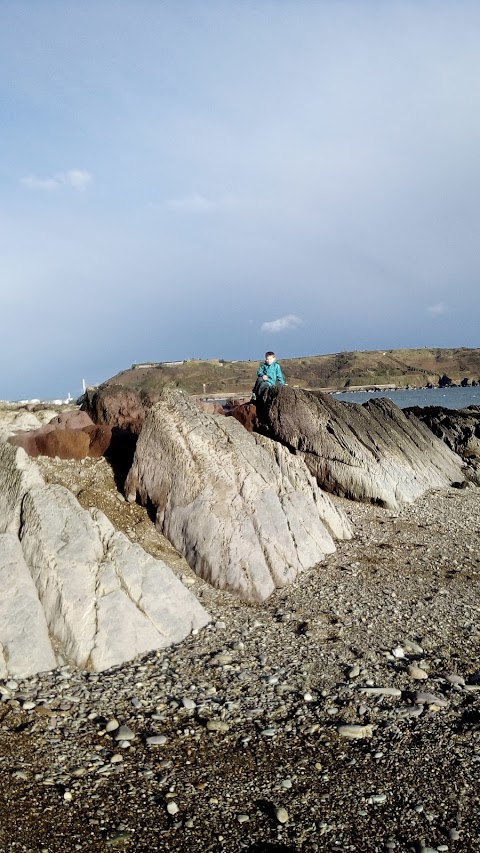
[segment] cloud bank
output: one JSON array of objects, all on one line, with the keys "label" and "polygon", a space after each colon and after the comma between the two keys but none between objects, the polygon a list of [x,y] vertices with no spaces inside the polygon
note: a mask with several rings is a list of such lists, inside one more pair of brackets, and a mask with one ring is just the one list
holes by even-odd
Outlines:
[{"label": "cloud bank", "polygon": [[93,177],[91,173],[85,170],[77,169],[72,169],[48,178],[42,178],[32,175],[25,176],[20,179],[20,183],[25,187],[29,189],[49,192],[58,190],[62,188],[70,188],[83,193],[93,181]]},{"label": "cloud bank", "polygon": [[277,333],[291,329],[296,329],[303,324],[303,320],[295,314],[289,314],[272,321],[264,322],[261,327],[261,332],[272,333]]}]

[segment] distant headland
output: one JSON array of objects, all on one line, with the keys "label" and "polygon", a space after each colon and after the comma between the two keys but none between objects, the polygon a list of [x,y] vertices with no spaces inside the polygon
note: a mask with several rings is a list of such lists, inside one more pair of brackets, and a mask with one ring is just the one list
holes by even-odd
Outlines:
[{"label": "distant headland", "polygon": [[[285,359],[279,356],[288,384],[312,390],[346,390],[437,387],[444,385],[480,385],[480,348],[423,348],[387,350],[342,352]],[[241,361],[188,359],[183,361],[137,363],[101,383],[123,385],[139,391],[159,391],[166,385],[180,388],[193,395],[224,396],[249,394],[253,386],[259,360]]]}]

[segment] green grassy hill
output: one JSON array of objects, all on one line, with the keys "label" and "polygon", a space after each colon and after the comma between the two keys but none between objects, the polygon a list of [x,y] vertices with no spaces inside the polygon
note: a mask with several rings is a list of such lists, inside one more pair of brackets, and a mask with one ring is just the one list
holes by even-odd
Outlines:
[{"label": "green grassy hill", "polygon": [[[287,383],[309,389],[340,389],[392,385],[398,387],[423,387],[429,382],[436,385],[443,374],[447,374],[455,384],[459,384],[463,378],[480,381],[480,349],[423,349],[346,352],[281,360]],[[166,385],[179,387],[192,394],[203,394],[205,389],[207,395],[244,395],[250,392],[254,383],[259,361],[186,360],[182,362],[135,365],[107,380],[104,384],[119,384],[145,391],[158,391]]]}]

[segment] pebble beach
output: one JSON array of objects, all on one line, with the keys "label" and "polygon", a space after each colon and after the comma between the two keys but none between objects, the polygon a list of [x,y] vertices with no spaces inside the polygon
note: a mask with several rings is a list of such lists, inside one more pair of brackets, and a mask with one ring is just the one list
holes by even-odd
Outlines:
[{"label": "pebble beach", "polygon": [[126,503],[115,486],[111,470],[103,459],[71,462],[38,459],[45,480],[68,485],[84,506],[98,505],[119,529],[172,567],[212,615],[212,624],[180,644],[101,673],[78,672],[65,660],[55,672],[0,683],[0,850],[54,853],[69,851],[243,851],[480,851],[480,501],[477,487],[434,491],[397,512],[336,499],[350,518],[356,536],[337,545],[337,552],[261,605],[246,604],[202,582],[154,527],[144,508]]}]

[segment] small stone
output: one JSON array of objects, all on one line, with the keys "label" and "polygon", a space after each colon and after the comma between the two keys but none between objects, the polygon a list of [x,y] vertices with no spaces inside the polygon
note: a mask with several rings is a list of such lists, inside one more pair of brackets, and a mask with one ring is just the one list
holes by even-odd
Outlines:
[{"label": "small stone", "polygon": [[415,680],[424,680],[429,678],[428,673],[424,670],[414,664],[410,664],[407,668],[407,672],[409,676]]},{"label": "small stone", "polygon": [[116,753],[110,758],[110,762],[111,764],[115,764],[123,762],[123,756],[120,754]]},{"label": "small stone", "polygon": [[193,710],[197,707],[195,701],[188,697],[184,697],[182,700],[182,703],[185,709],[189,710]]},{"label": "small stone", "polygon": [[414,641],[410,639],[404,639],[403,644],[404,648],[409,652],[420,655],[423,654],[423,648],[419,644]]},{"label": "small stone", "polygon": [[400,689],[392,687],[363,687],[365,688],[360,688],[360,692],[366,695],[383,695],[395,697],[400,697],[402,693]]},{"label": "small stone", "polygon": [[122,725],[115,731],[114,740],[117,741],[129,741],[134,739],[135,735],[133,731],[126,725]]},{"label": "small stone", "polygon": [[375,794],[370,797],[368,801],[369,803],[374,804],[380,804],[385,802],[387,798],[385,793],[381,793],[379,794]]},{"label": "small stone", "polygon": [[423,691],[417,691],[415,694],[415,699],[418,704],[436,705],[441,708],[445,708],[448,707],[448,701],[443,698],[429,692]]},{"label": "small stone", "polygon": [[71,792],[72,791],[66,790],[64,793],[63,797],[64,801],[69,802],[73,800],[73,796]]},{"label": "small stone", "polygon": [[288,790],[292,788],[292,780],[288,777],[281,781],[281,787]]},{"label": "small stone", "polygon": [[275,815],[277,820],[280,824],[284,824],[289,820],[289,816],[287,810],[283,807],[280,806],[275,809]]},{"label": "small stone", "polygon": [[166,808],[167,808],[167,812],[172,816],[178,813],[179,812],[179,808],[176,802],[172,800],[170,801],[169,801]]},{"label": "small stone", "polygon": [[30,700],[28,700],[22,703],[22,709],[26,711],[31,710],[32,710],[36,707],[36,703]]},{"label": "small stone", "polygon": [[364,726],[358,725],[342,725],[338,727],[337,731],[340,736],[350,739],[359,739],[372,737],[373,733],[373,725],[369,724]]},{"label": "small stone", "polygon": [[146,738],[146,745],[156,746],[160,745],[160,746],[165,744],[167,740],[167,736],[161,734],[153,735]]},{"label": "small stone", "polygon": [[400,659],[405,657],[405,651],[403,647],[399,645],[392,649],[392,654],[395,658]]},{"label": "small stone", "polygon": [[452,685],[456,685],[465,686],[465,679],[461,676],[457,674],[453,673],[451,674],[446,674],[444,677],[446,681]]},{"label": "small stone", "polygon": [[460,832],[454,827],[450,827],[447,832],[448,836],[451,841],[458,841],[460,838]]},{"label": "small stone", "polygon": [[272,737],[276,736],[277,732],[276,728],[268,727],[262,730],[261,730],[260,734],[265,737]]},{"label": "small stone", "polygon": [[249,815],[242,813],[237,815],[237,819],[239,823],[245,823],[249,821],[250,820]]},{"label": "small stone", "polygon": [[108,733],[116,730],[119,728],[119,724],[117,720],[113,719],[108,721],[107,722],[105,726],[105,731]]},{"label": "small stone", "polygon": [[215,720],[211,719],[213,720],[208,720],[206,728],[210,731],[215,732],[228,732],[230,727],[225,721],[221,720]]},{"label": "small stone", "polygon": [[353,679],[358,677],[360,673],[360,667],[358,663],[355,663],[351,668],[348,673],[348,677],[349,679]]}]

